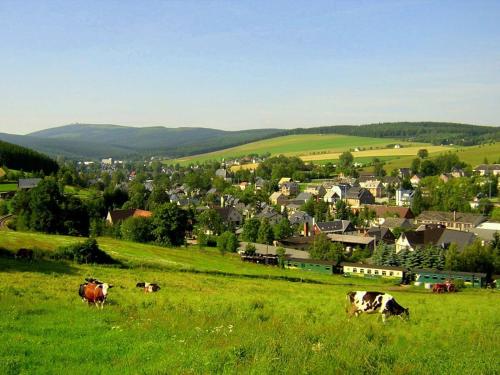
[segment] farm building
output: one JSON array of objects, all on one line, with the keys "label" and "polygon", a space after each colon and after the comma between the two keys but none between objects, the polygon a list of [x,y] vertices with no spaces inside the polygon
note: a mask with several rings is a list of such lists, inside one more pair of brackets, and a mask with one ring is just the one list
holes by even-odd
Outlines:
[{"label": "farm building", "polygon": [[357,248],[374,250],[375,246],[376,239],[374,237],[359,235],[354,235],[332,234],[327,234],[327,237],[333,242],[338,242],[342,244],[345,248],[347,253]]},{"label": "farm building", "polygon": [[403,280],[404,272],[404,268],[399,267],[385,266],[380,266],[357,263],[349,263],[345,262],[342,263],[343,271],[344,275],[353,276],[363,277],[368,278],[386,278],[397,279],[401,281]]},{"label": "farm building", "polygon": [[425,283],[443,283],[447,278],[453,281],[460,280],[464,280],[465,285],[475,287],[481,287],[486,285],[486,273],[473,273],[467,272],[449,271],[429,270],[417,269],[413,271],[415,274],[415,282],[420,284]]},{"label": "farm building", "polygon": [[467,231],[478,226],[487,219],[485,216],[475,214],[458,212],[427,211],[423,211],[419,216],[415,218],[415,222],[417,225],[424,224],[440,224],[445,225],[449,229],[463,231]]},{"label": "farm building", "polygon": [[290,258],[285,261],[285,266],[289,268],[294,268],[299,269],[321,273],[326,274],[333,274],[336,267],[335,263],[331,261],[315,260],[310,259],[294,258]]},{"label": "farm building", "polygon": [[106,220],[109,224],[113,225],[126,220],[131,217],[151,217],[153,212],[139,209],[123,209],[121,210],[117,210],[109,211]]}]

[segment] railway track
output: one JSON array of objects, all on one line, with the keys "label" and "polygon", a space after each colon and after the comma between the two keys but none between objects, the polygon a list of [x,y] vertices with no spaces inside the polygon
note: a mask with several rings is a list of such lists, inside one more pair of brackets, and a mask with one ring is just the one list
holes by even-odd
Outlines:
[{"label": "railway track", "polygon": [[7,225],[7,222],[14,216],[10,214],[6,215],[0,216],[0,229],[6,230],[10,230],[9,229]]}]

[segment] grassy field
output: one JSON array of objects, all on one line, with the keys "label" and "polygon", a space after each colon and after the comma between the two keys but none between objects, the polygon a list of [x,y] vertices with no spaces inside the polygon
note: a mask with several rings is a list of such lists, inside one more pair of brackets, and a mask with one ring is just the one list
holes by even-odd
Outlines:
[{"label": "grassy field", "polygon": [[17,183],[0,183],[0,192],[6,192],[13,191],[17,190]]},{"label": "grassy field", "polygon": [[228,159],[232,157],[238,157],[247,155],[251,153],[263,154],[268,152],[274,155],[282,154],[287,155],[304,156],[309,155],[311,156],[325,154],[339,154],[344,151],[358,147],[367,149],[372,148],[379,148],[384,149],[387,145],[398,143],[404,145],[411,145],[408,143],[393,139],[389,139],[335,135],[306,134],[304,135],[295,135],[279,137],[251,143],[215,152],[178,159],[171,160],[167,160],[166,163],[171,164],[179,163],[184,164],[214,160]]},{"label": "grassy field", "polygon": [[[460,160],[472,165],[474,167],[482,163],[486,157],[490,163],[496,162],[500,157],[500,143],[497,142],[492,144],[466,147],[455,147],[450,151],[456,152]],[[409,167],[415,156],[410,156],[388,161],[385,168],[390,171],[395,168]],[[442,153],[442,150],[437,150],[427,147],[429,152],[429,156],[431,159]]]},{"label": "grassy field", "polygon": [[[0,373],[143,374],[169,373],[198,374],[226,373],[281,374],[299,373],[322,374],[498,374],[499,341],[498,292],[482,290],[466,290],[457,294],[435,295],[420,289],[401,290],[388,284],[356,281],[362,285],[349,285],[353,280],[335,276],[306,275],[319,284],[294,282],[275,279],[271,275],[294,275],[302,272],[242,263],[234,256],[192,249],[168,249],[99,238],[102,248],[129,264],[126,268],[83,265],[48,261],[22,262],[0,256],[0,330],[2,334]],[[354,289],[390,290],[400,303],[412,311],[409,322],[392,319],[385,325],[375,316],[364,316],[348,320],[345,313],[345,293]],[[49,250],[59,245],[74,242],[74,238],[0,231],[0,246],[11,250],[30,245]],[[94,276],[114,284],[104,310],[87,307],[77,296],[78,286],[85,276]],[[137,281],[156,281],[163,287],[158,293],[146,295],[134,286]]]}]

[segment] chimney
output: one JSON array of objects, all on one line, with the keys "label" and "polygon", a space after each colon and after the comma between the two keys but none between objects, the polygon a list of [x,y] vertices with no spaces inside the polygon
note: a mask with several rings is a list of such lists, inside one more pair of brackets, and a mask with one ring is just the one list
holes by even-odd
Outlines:
[{"label": "chimney", "polygon": [[453,214],[453,221],[456,222],[456,212],[454,209]]},{"label": "chimney", "polygon": [[304,224],[304,236],[307,237],[309,236],[309,225],[307,221],[305,221]]},{"label": "chimney", "polygon": [[221,195],[221,200],[220,198],[221,204],[220,202],[221,207],[224,207],[225,203],[224,201],[224,197],[225,196]]}]

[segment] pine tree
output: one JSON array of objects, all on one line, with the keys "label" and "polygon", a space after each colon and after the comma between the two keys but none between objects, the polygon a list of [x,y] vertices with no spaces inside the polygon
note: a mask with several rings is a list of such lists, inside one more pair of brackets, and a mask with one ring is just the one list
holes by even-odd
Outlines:
[{"label": "pine tree", "polygon": [[446,252],[445,259],[444,268],[447,270],[458,270],[460,266],[460,258],[458,253],[458,249],[457,245],[454,243],[450,245],[450,246]]}]

